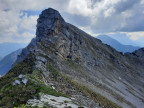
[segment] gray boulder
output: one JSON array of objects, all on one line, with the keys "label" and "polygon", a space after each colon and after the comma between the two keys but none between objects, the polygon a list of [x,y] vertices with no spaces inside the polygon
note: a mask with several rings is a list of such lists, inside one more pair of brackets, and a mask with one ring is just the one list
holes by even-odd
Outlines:
[{"label": "gray boulder", "polygon": [[25,77],[26,76],[21,74],[17,77],[19,78],[20,78],[20,79]]},{"label": "gray boulder", "polygon": [[20,83],[20,81],[19,80],[15,80],[12,85],[15,86],[15,85],[19,85]]},{"label": "gray boulder", "polygon": [[28,79],[24,78],[23,80],[22,78],[22,83],[26,85],[28,81]]}]

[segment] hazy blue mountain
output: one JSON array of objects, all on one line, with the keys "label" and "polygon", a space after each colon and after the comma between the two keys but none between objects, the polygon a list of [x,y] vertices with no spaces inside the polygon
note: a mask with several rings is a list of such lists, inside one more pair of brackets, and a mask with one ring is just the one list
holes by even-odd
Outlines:
[{"label": "hazy blue mountain", "polygon": [[22,49],[18,49],[20,50],[17,50],[9,54],[0,60],[0,75],[4,75],[6,73],[11,69],[12,65],[15,61],[17,58],[17,56],[21,53]]},{"label": "hazy blue mountain", "polygon": [[7,55],[21,48],[23,48],[27,46],[27,44],[25,43],[0,43],[0,57],[2,58]]},{"label": "hazy blue mountain", "polygon": [[143,43],[144,37],[142,37],[137,40],[132,40],[128,37],[127,36],[126,34],[120,33],[117,33],[113,34],[107,35],[113,39],[117,40],[119,42],[124,45],[130,45],[135,46],[144,47],[144,41]]},{"label": "hazy blue mountain", "polygon": [[108,44],[109,45],[115,49],[120,52],[126,53],[127,52],[132,52],[140,48],[140,47],[129,45],[124,45],[119,42],[116,40],[106,35],[100,35],[95,38],[97,38],[101,40],[104,44]]},{"label": "hazy blue mountain", "polygon": [[3,57],[0,57],[0,61],[2,58]]}]

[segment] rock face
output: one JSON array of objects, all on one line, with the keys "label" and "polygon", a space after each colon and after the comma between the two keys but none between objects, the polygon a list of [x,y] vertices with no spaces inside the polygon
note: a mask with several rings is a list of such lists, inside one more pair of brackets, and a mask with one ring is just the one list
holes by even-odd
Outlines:
[{"label": "rock face", "polygon": [[71,33],[75,30],[71,29],[71,25],[67,23],[66,23],[59,13],[59,12],[50,8],[45,10],[40,14],[40,15],[37,21],[38,22],[37,25],[36,39],[37,45],[39,48],[40,49],[48,48],[50,50],[45,51],[45,53],[49,53],[54,52],[55,55],[58,55],[63,57],[64,58],[69,58],[73,59],[78,62],[80,62],[80,56],[79,47],[81,43],[82,45],[81,38],[78,33],[75,32],[74,34]]},{"label": "rock face", "polygon": [[[133,60],[129,55],[127,56],[123,55],[115,50],[109,46],[104,44],[99,40],[91,36],[74,26],[68,23],[66,23],[59,13],[60,12],[50,8],[43,11],[40,15],[38,21],[37,19],[37,24],[36,39],[33,40],[28,47],[23,50],[20,56],[17,61],[20,61],[26,58],[30,59],[31,54],[35,59],[35,64],[32,69],[38,69],[43,73],[43,77],[41,79],[47,85],[53,84],[56,90],[61,91],[65,93],[74,98],[78,102],[90,108],[94,108],[98,103],[103,106],[107,107],[103,101],[96,101],[100,98],[94,99],[94,98],[100,95],[94,95],[94,93],[98,93],[102,95],[117,104],[125,108],[142,108],[144,105],[143,101],[144,97],[144,70],[143,72],[144,63],[138,64],[134,61],[138,59]],[[68,77],[66,82],[62,81],[66,76]],[[135,54],[139,55],[142,53],[136,51]],[[63,78],[57,75],[61,74],[65,76]],[[84,90],[88,90],[89,92],[83,92]],[[78,84],[80,82],[80,86],[77,86]],[[90,91],[91,95],[88,95]],[[70,85],[70,81],[72,82]],[[89,97],[93,96],[93,98]],[[86,87],[81,86],[82,85]]]},{"label": "rock face", "polygon": [[141,61],[144,61],[144,48],[140,48],[140,49],[135,51],[132,53],[133,55],[138,57]]},{"label": "rock face", "polygon": [[50,34],[56,35],[57,33],[61,31],[62,28],[66,26],[66,24],[64,20],[59,13],[59,12],[53,9],[49,8],[49,9],[44,10],[40,15],[37,21],[38,22],[37,25],[37,29],[36,36],[37,34],[36,40],[39,41],[40,41],[44,38],[45,38]]},{"label": "rock face", "polygon": [[[139,69],[141,66],[141,69],[144,69],[144,65],[143,67],[144,61],[144,48],[141,48],[137,50],[132,53],[126,53],[125,56],[127,56],[131,61],[132,62],[136,64],[137,64],[137,67],[139,64]],[[143,72],[143,71],[142,70],[142,72]]]}]

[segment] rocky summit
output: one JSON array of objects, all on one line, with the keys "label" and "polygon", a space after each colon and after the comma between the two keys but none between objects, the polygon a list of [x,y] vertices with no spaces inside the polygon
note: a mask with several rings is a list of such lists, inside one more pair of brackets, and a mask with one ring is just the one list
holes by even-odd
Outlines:
[{"label": "rocky summit", "polygon": [[[35,106],[41,107],[52,108],[122,108],[143,108],[144,104],[144,67],[143,56],[144,54],[142,49],[133,53],[128,53],[124,55],[109,46],[104,44],[99,40],[91,36],[83,31],[72,25],[66,22],[62,17],[58,11],[51,8],[49,8],[41,12],[37,21],[37,25],[36,36],[26,48],[24,48],[22,52],[18,57],[12,69],[4,76],[0,78],[0,107],[3,108],[21,107],[26,106],[31,108]],[[24,80],[19,76],[24,76],[24,79],[28,82],[24,83],[22,81]]]}]

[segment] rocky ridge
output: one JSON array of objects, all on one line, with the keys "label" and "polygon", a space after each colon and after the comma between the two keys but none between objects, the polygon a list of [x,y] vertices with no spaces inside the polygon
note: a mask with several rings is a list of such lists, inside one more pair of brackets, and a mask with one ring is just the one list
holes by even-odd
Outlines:
[{"label": "rocky ridge", "polygon": [[[31,67],[31,71],[27,73],[32,74],[35,70],[39,70],[36,76],[41,76],[40,80],[46,85],[54,87],[58,91],[62,92],[71,97],[74,98],[78,105],[79,104],[91,108],[99,107],[120,108],[118,107],[135,108],[135,107],[142,108],[144,105],[143,101],[144,97],[144,84],[143,75],[144,77],[143,66],[144,64],[139,65],[134,61],[136,60],[140,61],[136,58],[134,60],[128,56],[123,55],[115,50],[109,46],[105,45],[99,40],[92,37],[86,33],[74,26],[70,24],[65,22],[59,12],[50,8],[43,11],[40,15],[37,21],[36,39],[33,39],[29,46],[24,49],[21,54],[18,58],[16,64],[20,64],[24,59],[28,65],[32,61],[34,62]],[[22,74],[23,68],[20,73]],[[135,54],[140,54],[139,52]]]},{"label": "rocky ridge", "polygon": [[126,53],[127,56],[133,58],[131,59],[136,58],[137,60],[137,57],[140,61],[144,61],[144,48],[141,48],[137,50],[132,53]]}]

